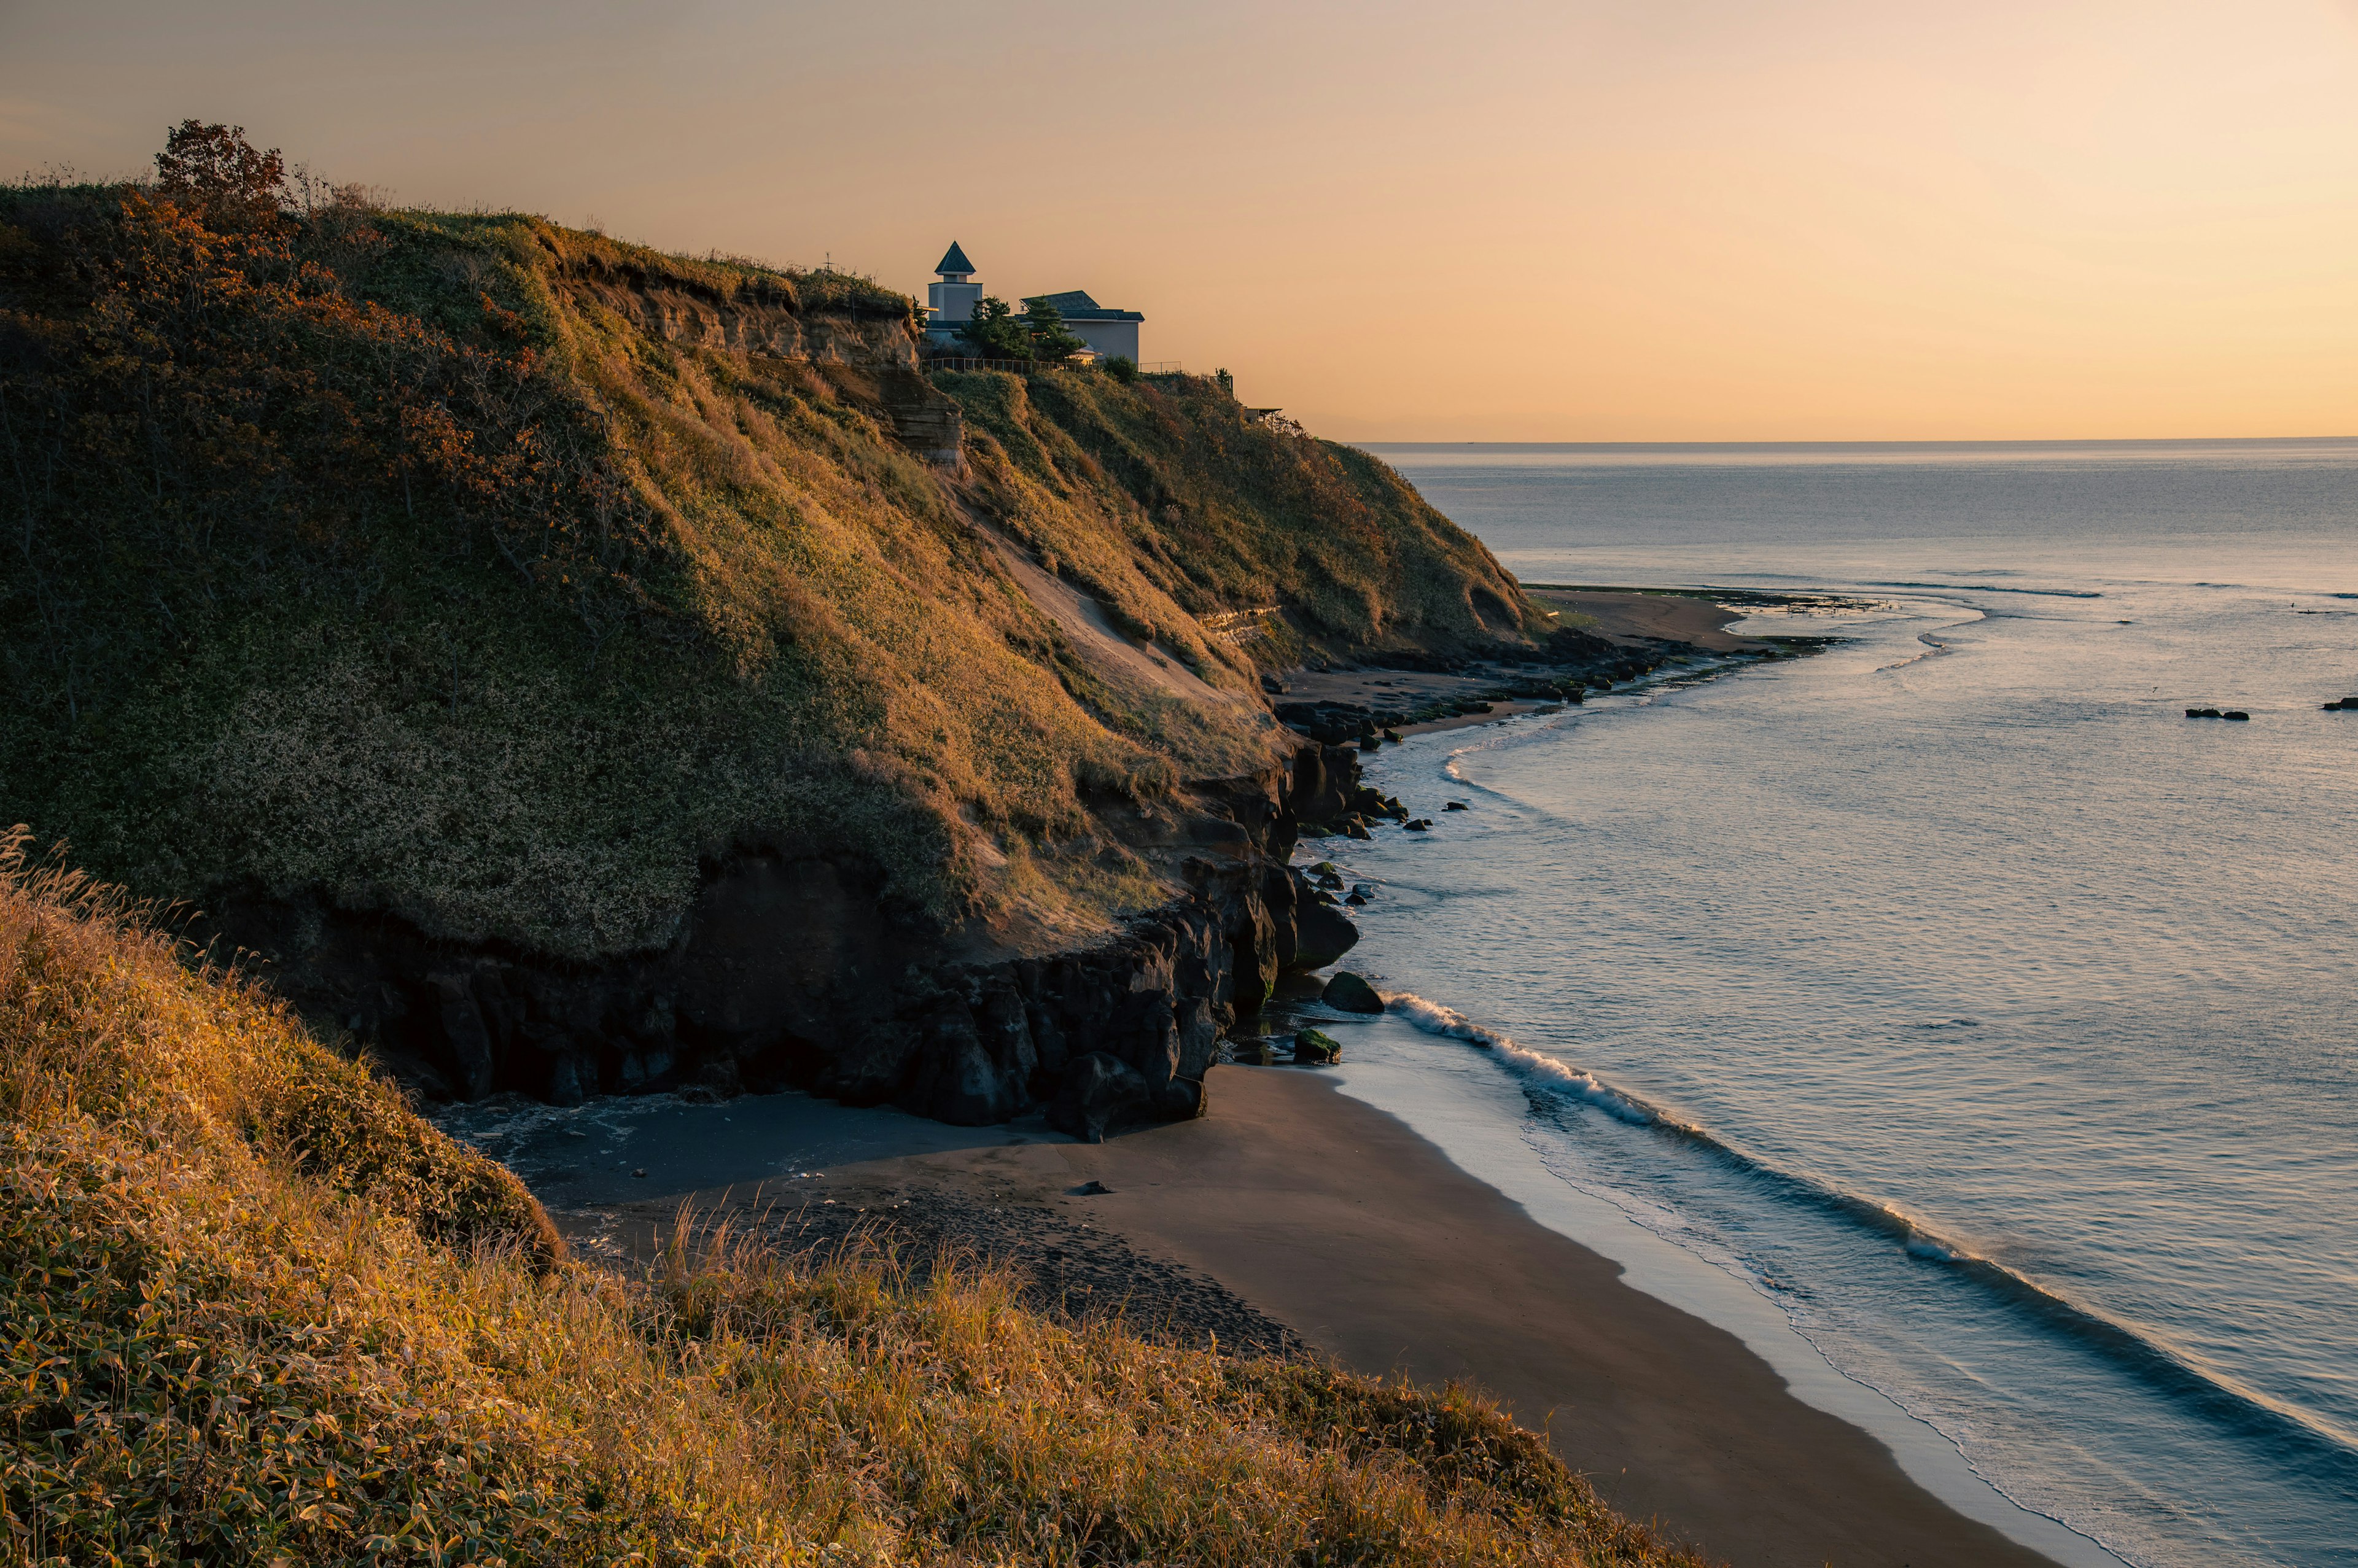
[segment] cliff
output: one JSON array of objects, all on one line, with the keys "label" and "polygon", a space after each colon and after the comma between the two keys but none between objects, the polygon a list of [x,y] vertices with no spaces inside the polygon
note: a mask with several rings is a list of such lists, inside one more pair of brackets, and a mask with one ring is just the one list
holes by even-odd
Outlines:
[{"label": "cliff", "polygon": [[1351,939],[1348,923],[1283,870],[1296,825],[1347,810],[1355,764],[1276,724],[1259,677],[1305,659],[1585,658],[1481,547],[1367,455],[1260,425],[1214,384],[1072,373],[930,377],[915,364],[909,301],[855,277],[665,255],[526,216],[386,211],[352,203],[257,218],[146,188],[21,187],[0,195],[0,406],[10,468],[0,657],[14,715],[0,735],[6,810],[112,879],[201,909],[197,929],[259,951],[282,992],[429,1094],[544,1094],[797,1083],[961,1119],[994,1119],[1053,1093],[1068,1060],[1095,1050],[1121,1057],[1163,1114],[1185,1114],[1214,1040],[1290,966],[1329,962]]},{"label": "cliff", "polygon": [[1221,1562],[1693,1564],[1610,1510],[1531,1434],[1477,1396],[1142,1336],[1119,1315],[1078,1322],[1041,1310],[1006,1271],[954,1261],[924,1272],[856,1248],[793,1260],[707,1234],[675,1237],[659,1271],[626,1278],[569,1260],[541,1208],[503,1167],[448,1140],[380,1081],[330,1052],[253,983],[191,969],[172,944],[74,875],[23,865],[16,839],[0,839],[0,1311],[8,1325],[0,1396],[0,1510],[20,1562],[335,1564],[414,1560],[555,1568],[603,1563],[771,1565]]}]

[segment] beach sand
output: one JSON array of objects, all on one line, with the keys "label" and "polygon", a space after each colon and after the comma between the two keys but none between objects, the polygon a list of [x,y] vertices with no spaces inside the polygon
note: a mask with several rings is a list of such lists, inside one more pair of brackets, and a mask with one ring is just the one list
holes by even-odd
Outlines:
[{"label": "beach sand", "polygon": [[[1910,1568],[2052,1568],[2049,1559],[1958,1513],[1909,1478],[1877,1438],[1790,1395],[1779,1374],[1732,1334],[1621,1282],[1621,1266],[1541,1226],[1396,1119],[1349,1097],[1317,1070],[1222,1065],[1211,1070],[1208,1117],[1081,1145],[1052,1132],[1036,1114],[1002,1127],[956,1130],[888,1110],[857,1110],[793,1093],[709,1104],[613,1101],[527,1124],[492,1111],[484,1126],[514,1129],[500,1152],[546,1199],[568,1234],[593,1254],[641,1255],[688,1209],[763,1227],[785,1246],[824,1246],[877,1224],[922,1249],[944,1243],[1005,1258],[1035,1280],[1034,1300],[1077,1312],[1113,1310],[1180,1338],[1288,1350],[1304,1346],[1363,1373],[1474,1383],[1498,1398],[1625,1514],[1743,1568],[1901,1565]],[[1582,589],[1537,592],[1572,623],[1631,646],[1734,654],[1770,646],[1723,630],[1747,612],[1704,598]],[[1497,676],[1368,670],[1296,673],[1297,697],[1374,704],[1474,691]],[[1535,705],[1519,703],[1422,728],[1481,724]]]},{"label": "beach sand", "polygon": [[[1734,1336],[1619,1282],[1620,1266],[1536,1224],[1520,1206],[1456,1168],[1404,1123],[1344,1095],[1317,1070],[1216,1066],[1208,1081],[1210,1116],[1084,1145],[1025,1122],[828,1167],[817,1177],[756,1184],[802,1159],[773,1144],[734,1173],[718,1171],[700,1123],[722,1108],[651,1112],[630,1143],[643,1198],[618,1204],[611,1185],[560,1217],[574,1233],[632,1250],[673,1222],[684,1195],[701,1207],[769,1212],[786,1239],[839,1234],[841,1215],[964,1215],[966,1229],[917,1231],[965,1241],[1102,1299],[1136,1279],[1135,1315],[1184,1331],[1241,1321],[1282,1324],[1314,1349],[1362,1372],[1476,1383],[1497,1396],[1625,1513],[1745,1568],[2047,1564],[2048,1559],[1953,1511],[1911,1480],[1875,1437],[1790,1395],[1778,1375]],[[781,1095],[735,1102],[735,1123],[777,1119],[843,1153],[871,1156],[909,1119],[856,1110]],[[1223,1293],[1238,1303],[1228,1317],[1204,1301]],[[1113,1190],[1084,1197],[1073,1190],[1094,1179]],[[815,1230],[795,1213],[838,1221]]]}]

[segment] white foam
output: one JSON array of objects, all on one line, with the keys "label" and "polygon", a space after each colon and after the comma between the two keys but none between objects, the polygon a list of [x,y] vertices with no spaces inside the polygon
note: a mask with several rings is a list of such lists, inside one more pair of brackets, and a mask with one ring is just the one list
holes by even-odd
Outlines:
[{"label": "white foam", "polygon": [[1585,1072],[1549,1056],[1518,1045],[1507,1035],[1475,1023],[1457,1011],[1407,991],[1387,997],[1387,1010],[1403,1017],[1423,1032],[1466,1042],[1492,1051],[1515,1073],[1570,1095],[1633,1126],[1677,1125],[1660,1112]]}]

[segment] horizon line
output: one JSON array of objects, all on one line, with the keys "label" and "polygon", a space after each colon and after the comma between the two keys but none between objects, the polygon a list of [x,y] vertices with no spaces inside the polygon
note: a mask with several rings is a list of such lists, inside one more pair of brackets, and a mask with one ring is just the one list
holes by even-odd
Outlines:
[{"label": "horizon line", "polygon": [[1352,438],[1332,438],[1341,444],[1361,447],[1393,446],[1438,447],[1563,447],[1615,448],[1803,447],[2050,446],[2232,444],[2358,442],[2358,432],[2327,435],[2020,438],[1871,438],[1652,439],[1490,439]]}]

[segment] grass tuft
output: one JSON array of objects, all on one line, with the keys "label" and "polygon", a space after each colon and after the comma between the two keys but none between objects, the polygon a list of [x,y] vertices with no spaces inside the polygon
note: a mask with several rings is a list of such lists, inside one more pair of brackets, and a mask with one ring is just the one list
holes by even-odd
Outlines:
[{"label": "grass tuft", "polygon": [[1138,1336],[1117,1321],[1073,1325],[1027,1310],[1013,1275],[952,1259],[916,1268],[877,1249],[789,1259],[721,1229],[681,1226],[647,1277],[629,1280],[566,1260],[537,1205],[497,1165],[444,1139],[239,975],[194,965],[146,912],[55,864],[27,864],[19,832],[0,857],[0,1559],[16,1564],[333,1563],[546,1564],[1689,1563],[1608,1511],[1531,1435],[1469,1391],[1381,1384],[1311,1364],[1241,1360]]}]

